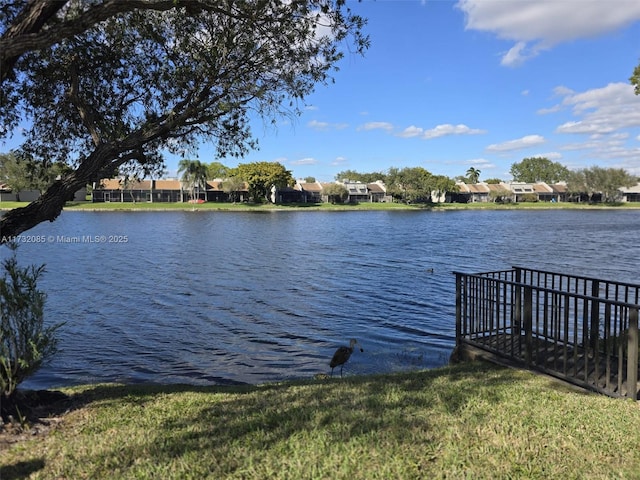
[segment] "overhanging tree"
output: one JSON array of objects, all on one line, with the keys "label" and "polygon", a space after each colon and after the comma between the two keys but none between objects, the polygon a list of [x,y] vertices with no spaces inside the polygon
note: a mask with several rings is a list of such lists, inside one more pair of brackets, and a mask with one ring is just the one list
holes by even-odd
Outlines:
[{"label": "overhanging tree", "polygon": [[79,188],[132,161],[151,173],[162,166],[161,150],[177,153],[190,152],[202,141],[214,143],[219,157],[241,156],[256,145],[248,124],[256,115],[270,123],[280,116],[298,114],[303,100],[318,83],[328,83],[345,46],[360,54],[368,47],[368,39],[362,32],[365,21],[347,8],[344,0],[127,0],[79,0],[57,1],[10,0],[0,8],[0,138],[10,136],[20,121],[31,123],[21,150],[43,162],[68,161],[74,170],[54,183],[37,201],[25,207],[8,212],[0,221],[3,238],[10,238],[46,220],[52,221],[59,215],[64,204]]}]

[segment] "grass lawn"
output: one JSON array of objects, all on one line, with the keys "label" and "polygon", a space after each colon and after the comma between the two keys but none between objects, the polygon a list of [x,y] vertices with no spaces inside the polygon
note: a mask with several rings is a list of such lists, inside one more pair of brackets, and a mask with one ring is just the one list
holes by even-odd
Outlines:
[{"label": "grass lawn", "polygon": [[63,390],[72,397],[72,408],[58,419],[55,426],[44,438],[29,438],[0,450],[0,475],[1,479],[28,478],[249,479],[322,479],[523,478],[640,478],[640,406],[638,402],[618,400],[569,388],[546,377],[478,362],[419,372],[312,380],[254,386],[222,387],[92,385]]}]

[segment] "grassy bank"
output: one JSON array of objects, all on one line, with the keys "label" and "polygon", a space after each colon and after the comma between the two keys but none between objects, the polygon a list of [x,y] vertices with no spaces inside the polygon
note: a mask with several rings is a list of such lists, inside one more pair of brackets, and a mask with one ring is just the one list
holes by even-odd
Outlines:
[{"label": "grassy bank", "polygon": [[[209,202],[201,204],[177,203],[149,203],[145,202],[131,203],[110,202],[106,203],[78,202],[70,202],[65,206],[65,210],[106,211],[161,211],[172,210],[205,211],[296,211],[312,210],[333,211],[382,210],[512,210],[547,209],[552,210],[575,209],[640,209],[640,203],[600,204],[536,202],[502,204],[489,202],[485,203],[454,204],[448,203],[431,205],[423,204],[380,203],[338,204],[323,203],[319,204],[287,204],[281,205],[241,203],[221,203]],[[6,210],[26,206],[27,202],[0,202],[0,210]]]},{"label": "grassy bank", "polygon": [[45,438],[21,441],[0,453],[0,477],[4,480],[31,474],[31,478],[195,478],[297,479],[484,478],[640,478],[640,408],[637,402],[618,400],[574,390],[539,375],[478,363],[421,372],[378,376],[350,377],[257,386],[223,387],[139,386],[99,385],[64,390],[72,396],[73,406]]}]

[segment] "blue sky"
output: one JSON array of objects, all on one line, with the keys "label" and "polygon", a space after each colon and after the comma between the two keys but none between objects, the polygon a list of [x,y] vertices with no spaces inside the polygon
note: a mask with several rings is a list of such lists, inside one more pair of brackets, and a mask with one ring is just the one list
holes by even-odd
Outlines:
[{"label": "blue sky", "polygon": [[[333,85],[321,86],[308,99],[304,114],[293,121],[283,119],[275,129],[258,124],[253,128],[261,147],[240,161],[279,161],[298,178],[312,176],[321,181],[332,181],[337,172],[349,169],[361,172],[384,171],[391,167],[423,167],[433,173],[451,176],[463,175],[471,165],[481,171],[480,179],[495,178],[510,180],[510,166],[526,157],[542,155],[573,169],[594,166],[624,168],[640,177],[640,96],[635,96],[628,79],[640,60],[640,3],[635,0],[562,0],[556,1],[490,0],[442,1],[379,0],[349,3],[353,11],[367,18],[371,45],[364,58],[350,53],[343,59]],[[211,149],[202,146],[199,157],[204,162],[214,161]],[[225,165],[234,166],[238,162],[220,159]]]},{"label": "blue sky", "polygon": [[[274,128],[256,121],[252,129],[261,146],[239,162],[278,161],[298,178],[313,177],[321,181],[332,181],[338,172],[351,169],[360,172],[386,171],[389,167],[422,167],[433,173],[455,177],[474,167],[481,171],[480,179],[497,178],[510,181],[510,166],[526,157],[545,156],[572,169],[594,166],[622,168],[640,177],[640,96],[635,96],[629,78],[640,61],[640,0],[382,0],[348,1],[352,10],[368,19],[366,30],[372,43],[364,57],[348,53],[340,63],[334,84],[319,87],[307,98],[303,115],[294,119],[282,118]],[[230,167],[237,166],[237,159],[216,159],[214,148],[203,143],[197,153],[188,155],[206,162],[219,161]],[[167,156],[168,177],[176,176],[178,157]],[[15,148],[20,135],[0,144],[0,152]]]}]

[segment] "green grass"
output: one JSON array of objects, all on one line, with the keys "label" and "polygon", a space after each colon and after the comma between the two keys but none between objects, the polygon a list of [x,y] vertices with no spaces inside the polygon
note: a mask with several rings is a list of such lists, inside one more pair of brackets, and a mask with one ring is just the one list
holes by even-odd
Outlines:
[{"label": "green grass", "polygon": [[[70,202],[65,206],[65,210],[108,211],[164,211],[168,210],[209,211],[296,211],[312,210],[333,211],[382,210],[427,210],[431,209],[444,210],[512,210],[545,209],[557,210],[566,209],[640,209],[640,203],[599,204],[534,202],[528,203],[513,203],[501,204],[490,202],[483,203],[455,204],[447,203],[431,205],[423,204],[380,203],[338,204],[323,203],[319,204],[285,204],[281,205],[242,203],[225,203],[209,202],[201,204],[155,202],[155,203],[140,202],[136,203],[106,202],[97,203],[87,202]],[[26,206],[27,202],[0,202],[0,210],[6,210]]]},{"label": "green grass", "polygon": [[481,363],[473,363],[414,373],[339,378],[253,386],[229,387],[147,386],[97,385],[68,389],[76,405],[44,439],[25,440],[0,453],[1,479],[17,478],[31,474],[29,478],[256,479],[571,478],[640,478],[640,408],[637,402],[613,399],[572,389],[543,376]]}]

